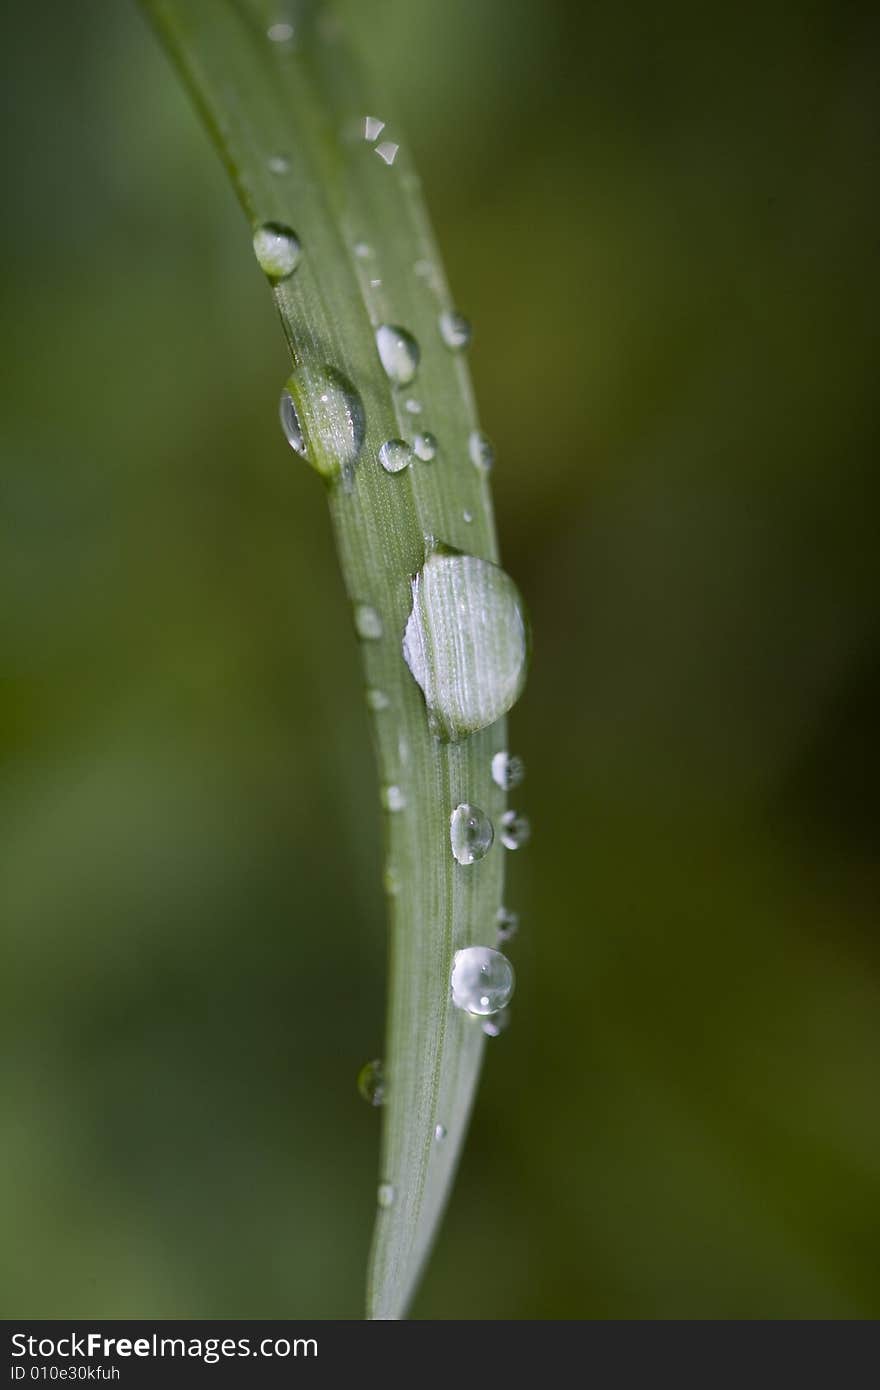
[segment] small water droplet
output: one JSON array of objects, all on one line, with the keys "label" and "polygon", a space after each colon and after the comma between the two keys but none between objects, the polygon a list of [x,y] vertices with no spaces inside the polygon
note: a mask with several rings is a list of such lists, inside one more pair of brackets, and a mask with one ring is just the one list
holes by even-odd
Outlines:
[{"label": "small water droplet", "polygon": [[378,278],[370,279],[370,286],[373,288],[380,288],[382,285],[382,280]]},{"label": "small water droplet", "polygon": [[495,459],[495,451],[493,445],[486,435],[479,431],[473,431],[469,438],[469,452],[472,463],[481,471],[487,472],[492,469]]},{"label": "small water droplet", "polygon": [[420,359],[420,352],[417,342],[408,331],[397,325],[383,324],[378,327],[375,334],[377,347],[382,365],[389,379],[396,385],[408,385],[416,376]]},{"label": "small water droplet", "polygon": [[432,726],[438,735],[453,742],[491,724],[513,706],[524,685],[528,658],[528,630],[522,601],[512,580],[500,567],[479,558],[446,551],[433,551],[412,583],[413,605],[404,635],[403,654],[410,672],[423,692]]},{"label": "small water droplet", "polygon": [[379,461],[384,470],[389,473],[394,474],[401,472],[407,468],[413,461],[413,451],[405,441],[398,439],[391,439],[382,444],[379,450]]},{"label": "small water droplet", "polygon": [[472,335],[471,325],[467,319],[456,311],[444,311],[439,317],[438,323],[441,337],[445,345],[452,351],[460,351],[467,347]]},{"label": "small water droplet", "polygon": [[502,906],[496,914],[497,928],[497,938],[499,943],[507,942],[515,936],[519,928],[519,918],[518,914],[510,911]]},{"label": "small water droplet", "polygon": [[382,787],[381,798],[384,809],[390,813],[402,811],[406,806],[406,796],[402,789],[396,783]]},{"label": "small water droplet", "polygon": [[438,445],[435,436],[429,432],[424,432],[416,435],[413,446],[416,454],[420,460],[427,462],[433,461],[436,456]]},{"label": "small water droplet", "polygon": [[508,810],[501,818],[500,827],[500,837],[503,844],[508,850],[515,850],[523,846],[529,841],[531,833],[530,823],[527,817],[513,810]]},{"label": "small water droplet", "polygon": [[388,1182],[382,1182],[378,1185],[377,1194],[377,1202],[380,1208],[386,1209],[392,1207],[396,1195],[394,1186]]},{"label": "small water droplet", "polygon": [[267,222],[258,227],[253,235],[253,246],[255,255],[260,267],[269,279],[275,282],[286,279],[292,274],[299,262],[302,249],[299,239],[291,228],[279,222]]},{"label": "small water droplet", "polygon": [[460,865],[469,865],[482,859],[488,852],[494,840],[494,831],[491,821],[481,809],[469,803],[462,803],[455,808],[450,818],[450,837],[453,856]]},{"label": "small water droplet", "polygon": [[400,889],[400,882],[398,874],[392,865],[387,865],[383,873],[383,886],[387,895],[391,897],[395,897],[399,895]]},{"label": "small water droplet", "polygon": [[[363,444],[365,433],[365,419],[361,398],[352,384],[336,368],[303,366],[297,369],[287,381],[281,403],[281,419],[289,443],[309,461],[316,470],[329,480],[339,477],[348,485]],[[290,407],[285,406],[284,395],[291,397]],[[295,420],[294,439],[288,432],[288,426],[293,427]],[[297,437],[303,442],[302,450],[295,441]]]},{"label": "small water droplet", "polygon": [[284,389],[281,394],[279,406],[279,415],[284,435],[291,448],[302,457],[306,458],[306,448],[302,429],[294,402],[288,390]]},{"label": "small water droplet", "polygon": [[286,43],[292,41],[294,34],[294,30],[293,25],[288,22],[276,22],[269,26],[267,30],[267,35],[270,40],[275,43]]},{"label": "small water droplet", "polygon": [[492,948],[481,946],[473,946],[456,951],[451,978],[452,998],[455,1006],[469,1013],[485,1017],[497,1014],[508,1004],[513,994],[515,983],[514,969],[507,957]]},{"label": "small water droplet", "polygon": [[353,246],[354,255],[360,259],[368,259],[373,257],[373,251],[369,244],[363,241],[359,241]]},{"label": "small water droplet", "polygon": [[390,700],[387,694],[379,688],[372,687],[367,689],[366,694],[366,699],[368,707],[375,712],[380,712],[389,708],[390,704]]},{"label": "small water droplet", "polygon": [[355,604],[354,613],[355,628],[358,636],[363,640],[379,640],[383,635],[383,626],[380,614],[374,607],[365,603]]},{"label": "small water droplet", "polygon": [[523,782],[525,774],[525,767],[523,761],[518,757],[509,755],[506,751],[500,751],[493,756],[491,763],[491,773],[494,783],[503,790],[511,790]]},{"label": "small water droplet", "polygon": [[432,281],[434,274],[434,267],[431,261],[426,259],[420,259],[415,262],[413,268],[415,273],[419,278],[428,281]]},{"label": "small water droplet", "polygon": [[473,514],[469,509],[465,509],[462,514],[463,519],[466,524],[472,523],[473,519]]},{"label": "small water droplet", "polygon": [[386,141],[375,146],[375,153],[390,167],[394,162],[399,150],[399,145],[390,141]]},{"label": "small water droplet", "polygon": [[510,1012],[506,1007],[493,1017],[486,1019],[482,1025],[482,1032],[489,1037],[496,1037],[502,1034],[509,1027],[510,1019]]},{"label": "small water droplet", "polygon": [[408,398],[405,403],[406,410],[411,414],[420,414],[423,408],[421,403],[415,398]]},{"label": "small water droplet", "polygon": [[367,116],[364,119],[364,139],[371,143],[376,141],[385,127],[385,122],[377,117]]},{"label": "small water droplet", "polygon": [[357,1087],[360,1094],[369,1104],[376,1107],[381,1106],[385,1099],[385,1092],[384,1069],[381,1059],[373,1059],[364,1064],[357,1076]]},{"label": "small water droplet", "polygon": [[435,1141],[439,1142],[446,1138],[447,1130],[443,1124],[439,1123],[435,1125],[434,1135]]},{"label": "small water droplet", "polygon": [[278,176],[282,176],[289,172],[290,166],[290,162],[286,156],[278,154],[269,157],[267,164],[270,172]]}]

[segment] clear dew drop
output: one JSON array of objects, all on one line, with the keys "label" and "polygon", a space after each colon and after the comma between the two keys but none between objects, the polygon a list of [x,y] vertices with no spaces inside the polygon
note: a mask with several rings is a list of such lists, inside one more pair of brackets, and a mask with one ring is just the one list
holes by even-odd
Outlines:
[{"label": "clear dew drop", "polygon": [[385,1091],[384,1068],[381,1059],[373,1059],[364,1064],[357,1076],[357,1087],[361,1097],[374,1107],[381,1106],[385,1100]]},{"label": "clear dew drop", "polygon": [[381,798],[384,809],[390,813],[395,813],[404,810],[407,803],[406,796],[401,787],[395,783],[382,787]]},{"label": "clear dew drop", "polygon": [[270,172],[277,176],[282,176],[289,172],[290,168],[290,160],[284,155],[277,154],[269,157],[267,161],[267,166]]},{"label": "clear dew drop", "polygon": [[379,450],[379,461],[384,470],[391,474],[397,474],[408,468],[413,461],[413,451],[405,441],[398,439],[391,439],[382,444]]},{"label": "clear dew drop", "polygon": [[523,846],[529,841],[531,834],[531,827],[527,817],[513,810],[507,810],[500,819],[500,838],[504,846],[509,850],[515,850]]},{"label": "clear dew drop", "polygon": [[495,452],[494,447],[486,435],[479,431],[473,431],[469,438],[469,455],[474,466],[484,473],[492,469],[495,459]]},{"label": "clear dew drop", "polygon": [[413,443],[414,451],[418,458],[425,462],[433,461],[437,455],[438,444],[435,436],[429,432],[424,432],[416,435]]},{"label": "clear dew drop", "polygon": [[435,1125],[434,1136],[435,1141],[440,1142],[447,1137],[447,1129],[441,1122]]},{"label": "clear dew drop", "polygon": [[253,236],[253,246],[255,255],[259,265],[268,278],[274,282],[283,281],[291,275],[300,261],[302,250],[301,244],[296,234],[290,227],[278,222],[266,222],[257,228]]},{"label": "clear dew drop", "polygon": [[525,682],[529,649],[528,626],[522,601],[514,583],[500,567],[473,556],[438,550],[431,552],[412,583],[413,605],[403,639],[403,654],[409,670],[424,694],[432,730],[439,736],[453,742],[491,724],[514,705]]},{"label": "clear dew drop", "polygon": [[385,127],[385,122],[379,118],[367,115],[364,119],[364,139],[371,143],[376,141]]},{"label": "clear dew drop", "polygon": [[283,432],[288,443],[293,450],[303,458],[307,457],[306,448],[302,429],[293,399],[288,390],[284,389],[281,394],[279,406],[279,416]]},{"label": "clear dew drop", "polygon": [[452,999],[456,1007],[476,1016],[487,1017],[498,1014],[509,1002],[514,992],[515,978],[513,967],[506,956],[494,949],[483,946],[472,946],[459,950],[455,953],[451,978]]},{"label": "clear dew drop", "polygon": [[394,162],[399,151],[399,145],[393,142],[388,141],[384,141],[374,147],[376,155],[383,160],[386,165],[391,166]]},{"label": "clear dew drop", "polygon": [[397,325],[383,324],[377,328],[375,336],[380,360],[388,378],[396,385],[405,386],[414,380],[418,369],[420,358],[420,350],[414,337],[405,329]]},{"label": "clear dew drop", "polygon": [[519,915],[502,906],[496,914],[497,930],[497,939],[499,943],[504,943],[510,940],[517,934],[519,927]]},{"label": "clear dew drop", "polygon": [[375,687],[369,687],[366,692],[366,701],[369,709],[374,712],[381,712],[390,708],[390,700],[385,691]]},{"label": "clear dew drop", "polygon": [[479,808],[469,803],[462,803],[455,808],[450,817],[450,839],[453,856],[460,865],[469,866],[485,857],[492,845],[494,838],[493,826],[488,816]]},{"label": "clear dew drop", "polygon": [[383,635],[383,626],[381,617],[375,608],[365,603],[355,604],[354,613],[354,621],[357,634],[363,641],[379,640]]},{"label": "clear dew drop", "polygon": [[501,1010],[498,1014],[485,1020],[482,1025],[482,1030],[485,1035],[489,1037],[496,1037],[501,1035],[509,1027],[510,1019],[510,1010],[506,1008]]},{"label": "clear dew drop", "polygon": [[[288,441],[324,477],[330,479],[340,478],[349,486],[364,440],[366,427],[363,407],[359,393],[343,374],[332,367],[303,366],[297,369],[286,382],[281,404],[282,422]],[[296,420],[295,437],[302,441],[303,449],[288,435],[288,426]],[[290,397],[291,405],[287,408],[284,401],[284,394]]]},{"label": "clear dew drop", "polygon": [[506,751],[500,751],[493,756],[491,763],[491,775],[495,784],[503,790],[511,790],[521,784],[525,775],[525,767],[523,761],[518,757],[509,755]]},{"label": "clear dew drop", "polygon": [[378,1185],[377,1194],[377,1202],[379,1207],[383,1209],[388,1209],[393,1205],[396,1195],[394,1186],[389,1182],[382,1182]]},{"label": "clear dew drop", "polygon": [[444,311],[439,317],[438,321],[441,338],[446,347],[453,351],[460,351],[466,348],[471,340],[472,330],[469,321],[462,315],[455,311]]}]

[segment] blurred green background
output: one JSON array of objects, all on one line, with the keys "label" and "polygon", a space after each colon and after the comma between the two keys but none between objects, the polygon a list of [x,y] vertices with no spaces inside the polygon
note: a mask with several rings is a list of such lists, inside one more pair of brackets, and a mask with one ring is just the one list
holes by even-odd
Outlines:
[{"label": "blurred green background", "polygon": [[[530,685],[511,723],[535,839],[512,863],[508,903],[522,912],[515,1026],[491,1048],[458,1187],[413,1314],[423,1318],[856,1317],[880,1315],[878,828],[880,813],[880,490],[873,446],[877,366],[877,19],[856,5],[584,5],[575,0],[353,0],[344,6],[419,161],[455,296],[476,324],[472,360],[484,425],[498,445],[495,494],[506,563],[531,604],[536,646]],[[0,1309],[5,1316],[358,1317],[374,1203],[378,1123],[354,1090],[359,1064],[382,1049],[385,968],[379,815],[359,669],[321,488],[284,445],[275,409],[287,362],[280,329],[220,163],[134,3],[14,6],[5,18],[1,548],[2,624]]]}]

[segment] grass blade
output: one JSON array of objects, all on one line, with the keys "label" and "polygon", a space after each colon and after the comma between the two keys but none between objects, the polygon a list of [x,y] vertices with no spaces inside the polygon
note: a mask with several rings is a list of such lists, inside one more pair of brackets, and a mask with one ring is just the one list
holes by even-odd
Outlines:
[{"label": "grass blade", "polygon": [[[368,1317],[395,1318],[405,1314],[438,1226],[465,1136],[485,1040],[480,1021],[450,1004],[450,979],[455,951],[469,945],[495,945],[503,882],[503,851],[497,843],[481,861],[462,866],[450,851],[450,814],[459,803],[479,806],[498,825],[506,794],[491,778],[491,759],[506,746],[504,712],[519,691],[525,660],[524,620],[510,581],[486,564],[498,560],[486,465],[456,319],[407,149],[389,114],[369,97],[333,12],[318,4],[265,4],[258,0],[144,0],[144,5],[197,102],[255,233],[270,223],[295,229],[303,254],[289,277],[270,279],[295,369],[289,387],[309,459],[325,479],[342,572],[359,631],[386,819],[386,881],[390,922],[390,974],[379,1202],[368,1284]],[[413,581],[429,559],[454,551],[473,556],[460,602],[472,605],[458,634],[442,604],[443,622],[425,620],[424,647],[434,664],[429,696],[454,677],[457,703],[471,719],[467,728],[432,727],[422,690],[402,657],[402,641],[413,606]],[[472,673],[461,653],[460,631],[478,651],[484,633],[511,620],[524,637],[489,645],[515,664],[500,697],[484,662]],[[436,438],[436,454],[390,474],[379,462],[383,443],[398,438],[429,454]],[[421,349],[418,373],[408,381],[406,341],[391,333],[377,351],[377,327],[403,325]],[[272,267],[270,235],[261,262]]]}]

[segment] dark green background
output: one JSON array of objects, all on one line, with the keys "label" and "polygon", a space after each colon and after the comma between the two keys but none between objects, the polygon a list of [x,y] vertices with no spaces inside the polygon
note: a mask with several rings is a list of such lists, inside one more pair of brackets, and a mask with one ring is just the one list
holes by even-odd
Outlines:
[{"label": "dark green background", "polygon": [[[508,902],[522,911],[515,1026],[492,1047],[458,1187],[414,1312],[420,1317],[855,1317],[880,1314],[878,831],[880,636],[877,461],[872,447],[877,373],[877,23],[855,5],[588,5],[560,0],[367,0],[351,4],[385,102],[409,130],[458,302],[475,323],[472,363],[485,427],[499,446],[494,488],[506,563],[528,598],[536,634],[532,678],[511,723],[535,839],[513,862]],[[222,169],[135,5],[84,2],[13,6],[6,16],[2,344],[2,983],[0,1311],[7,1316],[358,1316],[374,1201],[378,1122],[354,1091],[358,1065],[382,1047],[384,946],[377,798],[358,663],[320,486],[283,443],[275,413],[287,362],[279,326]]]}]

